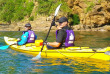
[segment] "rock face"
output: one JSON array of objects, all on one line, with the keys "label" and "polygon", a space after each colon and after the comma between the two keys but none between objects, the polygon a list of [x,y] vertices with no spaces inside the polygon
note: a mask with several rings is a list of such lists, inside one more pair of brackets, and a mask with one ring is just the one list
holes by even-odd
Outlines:
[{"label": "rock face", "polygon": [[80,24],[84,26],[84,27],[88,27],[87,26],[91,28],[94,28],[102,26],[109,24],[110,24],[110,0],[68,0],[68,2],[67,2],[69,7],[72,9],[73,13],[74,14],[78,14],[80,19]]}]

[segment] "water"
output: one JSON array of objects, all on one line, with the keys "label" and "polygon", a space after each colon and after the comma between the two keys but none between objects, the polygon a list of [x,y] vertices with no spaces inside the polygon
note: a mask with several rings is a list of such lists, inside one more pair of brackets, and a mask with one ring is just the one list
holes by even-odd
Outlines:
[{"label": "water", "polygon": [[[22,53],[15,51],[10,48],[9,48],[5,50],[0,50],[0,74],[32,74],[81,74],[110,74],[110,63],[109,61],[105,61],[93,59],[77,58],[64,58],[60,59],[50,58],[41,58],[40,60],[36,61],[32,61],[33,56],[28,54]],[[75,46],[88,46],[92,48],[102,48],[106,47],[110,45],[110,32],[75,32],[76,37]],[[4,32],[0,32],[0,46],[5,45],[6,45],[4,41],[3,36],[6,36],[18,38],[23,34],[20,32],[14,32],[2,31]],[[35,32],[37,35],[39,40],[40,39],[44,39],[46,35],[47,32]],[[55,41],[55,35],[52,31],[49,36],[47,41]]]}]

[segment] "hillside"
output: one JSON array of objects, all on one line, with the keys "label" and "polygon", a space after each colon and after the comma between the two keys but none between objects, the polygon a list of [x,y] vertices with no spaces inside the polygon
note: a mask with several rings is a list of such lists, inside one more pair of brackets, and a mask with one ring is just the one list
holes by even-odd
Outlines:
[{"label": "hillside", "polygon": [[[37,26],[37,28],[40,27],[38,28],[42,27],[41,24],[45,26],[45,25],[48,25],[49,27],[49,23],[50,24],[53,17],[53,15],[57,6],[61,3],[62,3],[62,7],[61,7],[60,11],[62,15],[66,14],[66,15],[71,12],[71,10],[67,5],[67,3],[63,0],[56,0],[58,1],[54,0],[16,0],[18,1],[14,0],[5,0],[7,1],[1,0],[0,3],[1,8],[0,9],[0,16],[1,16],[0,18],[1,30],[9,30],[11,31],[12,29],[9,28],[13,28],[13,30],[22,30],[24,29],[22,28],[24,25],[25,24],[28,22],[30,22],[33,26],[33,30],[35,27],[35,31]],[[45,27],[44,28],[45,29]]]},{"label": "hillside", "polygon": [[[103,31],[110,30],[109,23],[110,25],[110,16],[109,18],[110,12],[110,1],[108,0],[56,0],[21,0],[1,0],[0,3],[0,30],[16,31],[20,30],[24,30],[23,28],[26,23],[30,22],[32,24],[33,30],[38,31],[44,30],[48,30],[54,15],[55,10],[57,6],[61,3],[62,3],[62,5],[58,14],[56,18],[56,21],[59,17],[64,16],[65,16],[69,18],[69,23],[72,27],[73,25],[73,30],[96,31],[102,30]],[[53,27],[52,29],[54,30],[55,28]],[[11,29],[12,28],[14,29]]]}]

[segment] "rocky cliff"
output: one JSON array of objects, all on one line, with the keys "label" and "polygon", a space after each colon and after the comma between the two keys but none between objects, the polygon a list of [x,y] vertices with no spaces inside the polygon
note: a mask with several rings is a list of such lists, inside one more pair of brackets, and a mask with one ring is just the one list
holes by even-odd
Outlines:
[{"label": "rocky cliff", "polygon": [[110,14],[110,0],[68,0],[68,2],[67,2],[69,7],[72,9],[73,13],[74,14],[78,14],[80,19],[80,25],[84,25],[82,26],[87,29],[88,28],[95,28],[100,27],[105,25],[109,25],[110,23],[110,16],[109,18]]}]

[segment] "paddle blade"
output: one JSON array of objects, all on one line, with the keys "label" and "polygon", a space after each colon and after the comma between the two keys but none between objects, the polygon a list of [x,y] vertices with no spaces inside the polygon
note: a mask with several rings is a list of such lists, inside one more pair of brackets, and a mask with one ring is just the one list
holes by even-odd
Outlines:
[{"label": "paddle blade", "polygon": [[32,58],[32,60],[39,60],[41,57],[41,52],[39,52],[39,54],[35,57]]},{"label": "paddle blade", "polygon": [[11,45],[7,45],[5,46],[0,46],[0,50],[4,50],[9,48],[8,47]]},{"label": "paddle blade", "polygon": [[110,51],[106,51],[105,53],[106,55],[110,55]]},{"label": "paddle blade", "polygon": [[56,16],[60,8],[60,6],[63,4],[61,4],[56,8],[55,12],[55,16]]}]

